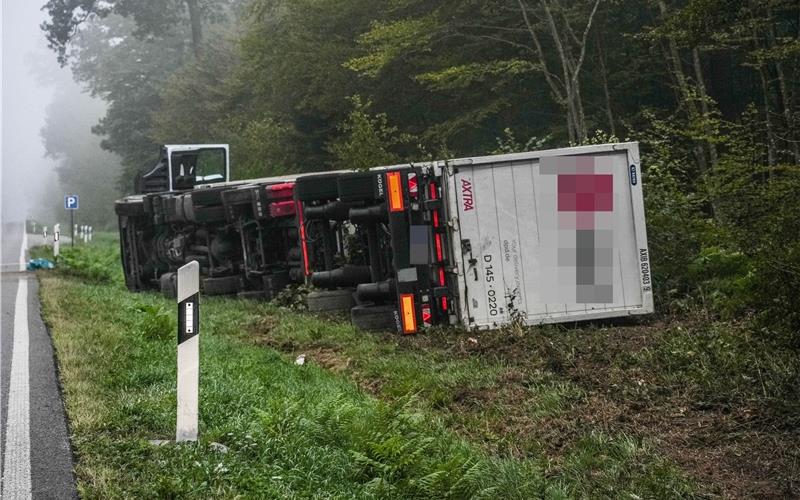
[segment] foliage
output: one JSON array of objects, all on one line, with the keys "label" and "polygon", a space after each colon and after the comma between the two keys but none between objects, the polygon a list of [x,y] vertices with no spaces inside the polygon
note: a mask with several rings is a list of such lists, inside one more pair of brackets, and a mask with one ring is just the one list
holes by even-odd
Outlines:
[{"label": "foliage", "polygon": [[43,9],[50,15],[50,20],[42,24],[50,48],[57,52],[60,63],[66,63],[68,56],[67,50],[70,42],[80,29],[82,24],[92,19],[103,18],[113,14],[134,19],[137,25],[136,36],[141,38],[160,34],[167,31],[172,31],[184,21],[190,26],[194,44],[200,43],[200,33],[197,26],[201,23],[203,18],[207,18],[219,13],[218,7],[213,0],[78,0],[48,0]]},{"label": "foliage", "polygon": [[306,296],[313,290],[307,285],[289,285],[278,293],[271,301],[274,305],[288,309],[301,311],[307,309],[306,300]]},{"label": "foliage", "polygon": [[[62,244],[58,261],[58,269],[71,276],[79,277],[91,283],[122,283],[122,276],[119,257],[119,247],[103,244],[103,236],[96,235],[93,244],[79,244],[73,247],[68,247]],[[105,239],[113,241],[113,235]]]},{"label": "foliage", "polygon": [[[642,143],[644,188],[657,304],[662,311],[685,311],[699,307],[728,318],[754,317],[760,326],[790,338],[798,323],[796,295],[798,239],[795,167],[800,161],[798,121],[798,4],[789,0],[744,3],[726,0],[560,2],[549,0],[463,2],[452,0],[391,0],[378,8],[369,0],[255,0],[249,1],[175,0],[157,6],[154,2],[51,0],[46,9],[51,18],[44,28],[59,55],[70,53],[76,78],[111,105],[96,129],[105,148],[120,155],[124,171],[121,185],[126,191],[133,173],[150,165],[159,142],[230,142],[235,178],[342,168],[362,169],[389,163],[631,139]],[[201,7],[198,16],[188,12],[192,2]]]},{"label": "foliage", "polygon": [[330,144],[329,148],[333,156],[333,168],[338,169],[366,170],[375,166],[396,164],[399,160],[399,156],[390,150],[400,144],[409,142],[413,139],[407,135],[399,134],[397,127],[388,126],[388,118],[386,114],[370,115],[368,110],[372,102],[364,103],[358,95],[351,98],[354,108],[340,127],[342,136]]},{"label": "foliage", "polygon": [[161,305],[157,304],[141,304],[131,309],[131,314],[136,317],[137,329],[140,334],[147,339],[160,340],[165,340],[174,338],[177,327],[177,323],[174,312],[168,310]]},{"label": "foliage", "polygon": [[796,166],[779,166],[772,169],[730,164],[726,166],[715,186],[719,214],[737,246],[749,261],[747,267],[737,274],[747,285],[746,303],[749,311],[755,314],[762,326],[767,329],[767,335],[774,335],[777,328],[795,349],[800,346],[800,302],[796,292],[800,286],[800,222],[797,216],[800,211],[800,168]]},{"label": "foliage", "polygon": [[503,130],[503,136],[496,139],[497,143],[496,149],[491,153],[496,154],[505,154],[539,150],[544,149],[545,145],[549,141],[549,137],[542,138],[530,137],[526,142],[520,142],[516,137],[514,133],[509,127]]}]

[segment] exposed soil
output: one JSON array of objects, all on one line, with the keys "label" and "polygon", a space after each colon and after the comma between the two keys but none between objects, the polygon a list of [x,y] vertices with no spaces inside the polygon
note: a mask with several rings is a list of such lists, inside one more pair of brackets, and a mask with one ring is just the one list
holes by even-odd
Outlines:
[{"label": "exposed soil", "polygon": [[[491,387],[457,389],[443,410],[443,414],[459,414],[462,418],[451,419],[455,430],[496,454],[521,457],[544,452],[557,464],[576,440],[593,430],[626,434],[645,439],[654,444],[657,450],[698,481],[706,493],[727,498],[775,498],[800,497],[800,429],[787,429],[757,406],[737,405],[715,407],[699,402],[690,390],[661,386],[659,373],[635,362],[619,362],[657,345],[669,325],[663,322],[646,324],[600,328],[589,330],[552,329],[549,335],[532,335],[512,330],[474,333],[436,333],[410,338],[385,337],[386,342],[396,343],[402,351],[432,351],[457,358],[480,357],[509,367]],[[366,390],[379,396],[384,380],[367,377],[358,370],[344,347],[305,345],[276,340],[269,335],[270,325],[258,325],[260,341],[278,350],[293,354],[305,353],[310,360],[331,371],[351,377]],[[565,411],[540,416],[528,410],[536,405],[525,387],[531,377],[544,370],[581,388],[583,396],[571,401]],[[487,411],[492,411],[492,418],[484,418]]]}]

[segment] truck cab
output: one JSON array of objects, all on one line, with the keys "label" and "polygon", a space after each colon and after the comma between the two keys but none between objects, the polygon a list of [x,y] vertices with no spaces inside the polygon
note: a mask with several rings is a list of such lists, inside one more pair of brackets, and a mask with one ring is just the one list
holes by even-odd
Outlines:
[{"label": "truck cab", "polygon": [[230,181],[229,147],[223,144],[189,145],[166,145],[160,148],[159,157],[154,167],[138,176],[137,194],[118,200],[114,207],[119,219],[121,254],[126,284],[133,291],[157,289],[168,295],[174,295],[176,270],[193,259],[200,264],[203,291],[207,294],[239,294],[247,297],[268,299],[290,283],[303,281],[294,199],[294,176],[271,177],[244,181]]},{"label": "truck cab", "polygon": [[230,182],[229,146],[224,144],[211,144],[209,145],[166,145],[161,147],[158,161],[152,169],[137,176],[135,192],[141,194],[188,190],[198,186]]}]

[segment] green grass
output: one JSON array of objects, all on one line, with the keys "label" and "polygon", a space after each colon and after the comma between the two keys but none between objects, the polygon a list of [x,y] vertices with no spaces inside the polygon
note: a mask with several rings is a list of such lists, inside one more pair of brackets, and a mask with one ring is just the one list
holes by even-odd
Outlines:
[{"label": "green grass", "polygon": [[[726,491],[726,486],[699,484],[662,453],[658,431],[625,424],[626,415],[671,403],[678,386],[690,387],[699,400],[716,390],[733,406],[749,401],[757,385],[715,381],[719,374],[748,373],[743,366],[710,358],[700,365],[687,360],[690,351],[716,357],[730,348],[668,327],[590,327],[578,330],[555,327],[470,334],[440,330],[412,338],[366,334],[335,318],[320,318],[263,304],[222,298],[204,298],[202,304],[201,441],[195,445],[153,447],[147,440],[172,438],[175,418],[175,303],[153,294],[131,294],[123,288],[118,264],[107,264],[116,251],[114,238],[101,238],[97,244],[77,250],[68,268],[41,274],[44,313],[54,337],[78,461],[79,489],[85,498],[132,497],[456,497],[526,498],[543,497],[672,497]],[[785,369],[779,385],[764,385],[770,397],[782,401],[793,372],[785,355],[779,363],[762,366],[762,379],[774,380],[776,366]],[[224,455],[208,447],[212,441],[224,444],[230,451]],[[307,354],[305,366],[293,365],[295,355]],[[91,271],[98,255],[106,272]],[[737,354],[747,347],[736,343]]]},{"label": "green grass", "polygon": [[[79,459],[77,470],[81,494],[87,498],[192,496],[196,497],[245,495],[273,497],[300,496],[371,497],[442,496],[496,496],[523,498],[540,495],[546,486],[541,469],[533,462],[491,458],[445,430],[439,422],[413,409],[413,404],[385,404],[364,394],[354,384],[331,375],[313,364],[298,367],[271,350],[258,348],[237,339],[243,327],[241,309],[229,307],[228,301],[208,301],[203,307],[201,441],[195,445],[153,447],[147,440],[171,438],[175,428],[175,346],[168,334],[175,324],[162,319],[161,309],[170,307],[159,297],[129,294],[117,286],[86,284],[56,276],[42,279],[45,315],[52,329],[59,360],[74,443]],[[230,451],[224,455],[209,448],[211,442],[223,443]]]}]

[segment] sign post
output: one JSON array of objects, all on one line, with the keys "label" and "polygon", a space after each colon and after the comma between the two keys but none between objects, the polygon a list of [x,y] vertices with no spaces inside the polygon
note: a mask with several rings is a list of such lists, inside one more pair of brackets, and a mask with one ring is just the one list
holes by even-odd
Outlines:
[{"label": "sign post", "polygon": [[75,234],[74,219],[74,211],[79,208],[79,199],[78,195],[65,195],[64,203],[65,205],[65,209],[70,211],[70,215],[71,233],[71,246],[74,247]]},{"label": "sign post", "polygon": [[56,223],[54,227],[54,232],[53,253],[54,257],[58,257],[60,250],[60,224]]},{"label": "sign post", "polygon": [[180,268],[177,273],[178,331],[177,360],[177,413],[176,442],[185,441],[196,441],[198,436],[199,365],[199,265],[197,261],[193,261]]}]

